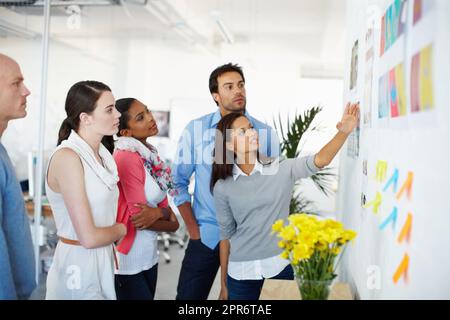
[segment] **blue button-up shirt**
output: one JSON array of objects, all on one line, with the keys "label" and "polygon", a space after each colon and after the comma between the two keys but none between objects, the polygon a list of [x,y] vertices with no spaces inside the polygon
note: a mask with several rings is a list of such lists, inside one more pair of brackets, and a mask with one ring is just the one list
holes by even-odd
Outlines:
[{"label": "blue button-up shirt", "polygon": [[[213,250],[220,240],[219,227],[217,222],[214,201],[210,188],[215,137],[217,125],[221,118],[219,109],[217,112],[206,115],[190,122],[184,130],[180,139],[173,170],[173,177],[175,186],[178,192],[174,199],[174,203],[178,206],[192,200],[190,195],[188,189],[192,175],[195,174],[195,185],[193,199],[192,209],[200,229],[201,242]],[[272,157],[277,157],[280,152],[279,140],[274,130],[269,126],[253,118],[246,111],[246,116],[257,131],[259,135],[260,153]]]},{"label": "blue button-up shirt", "polygon": [[36,287],[35,274],[35,263],[33,247],[30,228],[21,188],[15,174],[13,166],[4,146],[0,142],[0,300],[21,299],[27,299]]}]

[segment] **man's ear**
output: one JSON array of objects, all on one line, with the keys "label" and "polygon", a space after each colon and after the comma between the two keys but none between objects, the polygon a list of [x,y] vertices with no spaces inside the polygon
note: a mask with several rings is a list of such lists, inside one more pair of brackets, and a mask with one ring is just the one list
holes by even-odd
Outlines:
[{"label": "man's ear", "polygon": [[120,135],[126,137],[131,137],[132,135],[132,134],[131,130],[127,129],[121,129],[120,131]]},{"label": "man's ear", "polygon": [[220,95],[217,93],[212,93],[213,99],[217,102],[215,103],[219,104]]}]

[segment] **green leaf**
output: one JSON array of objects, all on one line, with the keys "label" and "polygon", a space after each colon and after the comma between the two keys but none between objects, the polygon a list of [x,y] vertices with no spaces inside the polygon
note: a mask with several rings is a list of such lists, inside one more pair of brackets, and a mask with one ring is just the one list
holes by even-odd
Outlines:
[{"label": "green leaf", "polygon": [[[276,123],[275,118],[273,121],[275,130],[280,133],[280,147],[282,156],[286,158],[297,158],[300,153],[299,146],[303,138],[307,132],[316,131],[321,131],[325,128],[319,125],[313,127],[312,124],[316,116],[321,112],[323,108],[319,106],[317,106],[310,109],[306,110],[300,115],[296,112],[293,120],[291,122],[291,117],[287,114],[287,121],[284,127],[282,121],[280,113],[278,116],[278,123]],[[327,196],[333,195],[332,184],[336,177],[332,168],[325,168],[311,177],[312,180],[318,189]],[[290,213],[314,211],[314,207],[313,202],[305,198],[301,193],[296,193],[294,190],[290,205]],[[295,191],[300,184],[296,184]]]}]

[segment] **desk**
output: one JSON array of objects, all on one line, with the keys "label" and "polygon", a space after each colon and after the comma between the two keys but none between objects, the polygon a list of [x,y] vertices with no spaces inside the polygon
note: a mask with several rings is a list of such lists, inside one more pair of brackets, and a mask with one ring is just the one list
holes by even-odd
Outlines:
[{"label": "desk", "polygon": [[[276,280],[268,279],[264,281],[264,285],[261,292],[260,300],[301,300],[301,298],[297,283],[295,280]],[[350,287],[346,284],[337,282],[332,285],[332,288],[330,293],[329,300],[353,300],[353,296],[351,293]]]}]

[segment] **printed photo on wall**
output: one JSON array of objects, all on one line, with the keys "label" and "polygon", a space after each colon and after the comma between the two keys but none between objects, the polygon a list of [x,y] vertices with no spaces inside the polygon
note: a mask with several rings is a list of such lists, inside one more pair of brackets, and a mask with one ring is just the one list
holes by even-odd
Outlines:
[{"label": "printed photo on wall", "polygon": [[379,86],[378,107],[378,119],[388,118],[389,114],[389,104],[390,106],[389,97],[388,76],[389,75],[385,74],[379,80]]},{"label": "printed photo on wall", "polygon": [[356,87],[358,75],[358,41],[356,41],[352,49],[351,69],[350,80],[350,90],[352,90]]},{"label": "printed photo on wall", "polygon": [[170,125],[170,112],[168,111],[152,111],[152,113],[157,124],[159,131],[157,137],[169,137]]},{"label": "printed photo on wall", "polygon": [[411,112],[416,113],[434,109],[433,90],[433,82],[432,78],[433,74],[433,65],[432,61],[433,49],[431,45],[420,51],[420,52],[413,56],[411,66],[411,85],[410,89],[411,95]]},{"label": "printed photo on wall", "polygon": [[390,111],[391,118],[395,118],[407,115],[406,99],[404,79],[404,68],[402,63],[394,68],[389,72],[389,89],[390,107]]},{"label": "printed photo on wall", "polygon": [[360,143],[360,126],[358,126],[349,136],[347,142],[347,154],[349,158],[355,159],[359,157]]},{"label": "printed photo on wall", "polygon": [[435,4],[435,0],[414,0],[413,19],[413,25],[416,25],[422,18],[424,16],[433,8]]},{"label": "printed photo on wall", "polygon": [[365,60],[366,60],[365,80],[364,89],[364,98],[362,107],[363,119],[363,123],[364,127],[371,127],[372,115],[372,97],[373,79],[374,57],[374,28],[373,26],[369,28],[366,34],[366,48],[367,48]]},{"label": "printed photo on wall", "polygon": [[382,17],[381,22],[380,57],[404,34],[407,20],[407,8],[408,0],[394,0],[394,2],[390,5],[385,13]]}]

